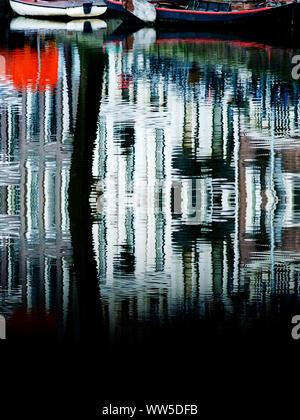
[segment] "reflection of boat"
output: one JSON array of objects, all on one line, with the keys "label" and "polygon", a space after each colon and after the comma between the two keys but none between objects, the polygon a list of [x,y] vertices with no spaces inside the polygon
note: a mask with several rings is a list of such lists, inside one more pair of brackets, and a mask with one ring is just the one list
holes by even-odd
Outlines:
[{"label": "reflection of boat", "polygon": [[[244,25],[249,24],[255,26],[259,24],[265,26],[281,24],[290,25],[292,21],[294,8],[295,3],[290,1],[285,3],[273,2],[257,4],[251,7],[251,3],[242,3],[237,4],[228,2],[224,2],[195,0],[188,0],[184,1],[178,0],[160,0],[151,2],[156,8],[156,24],[164,23],[199,24],[219,25],[228,24]],[[132,18],[133,14],[128,12],[123,6],[122,2],[117,0],[104,0],[109,9],[113,10],[120,13],[125,17]]]},{"label": "reflection of boat", "polygon": [[109,48],[113,45],[115,46],[122,42],[123,42],[123,47],[124,51],[128,51],[134,49],[134,50],[148,48],[156,42],[156,31],[154,28],[144,27],[133,33],[122,33],[117,30],[111,35],[107,37],[104,43],[104,48]]},{"label": "reflection of boat", "polygon": [[72,20],[67,22],[61,21],[55,21],[35,19],[28,18],[22,17],[17,17],[12,20],[10,24],[10,31],[41,32],[49,32],[68,31],[85,32],[89,29],[89,32],[107,28],[107,23],[99,19],[90,19],[86,20],[80,19]]},{"label": "reflection of boat", "polygon": [[[272,49],[272,46],[269,39],[260,38],[259,36],[250,38],[248,33],[240,33],[234,34],[230,33],[208,32],[185,32],[187,31],[174,32],[167,29],[164,29],[157,31],[153,28],[143,28],[136,31],[128,30],[128,25],[123,26],[121,25],[111,35],[107,37],[104,46],[108,47],[113,44],[117,45],[125,41],[128,45],[128,39],[133,38],[138,40],[138,46],[146,48],[154,44],[161,44],[166,46],[166,49],[161,48],[159,52],[160,58],[169,58],[176,59],[176,54],[171,46],[182,44],[189,44],[193,45],[193,50],[189,53],[194,61],[195,46],[197,45],[201,46],[210,44],[216,46],[225,45],[229,45],[237,47],[259,49],[268,52]],[[130,42],[131,50],[136,47],[137,43]],[[182,57],[181,49],[178,57]],[[184,60],[188,60],[188,55],[186,55]],[[150,38],[150,34],[153,42],[149,42]],[[170,45],[170,49],[168,52],[168,45]],[[229,60],[230,56],[226,58]]]},{"label": "reflection of boat", "polygon": [[45,16],[78,17],[82,18],[83,17],[88,18],[102,15],[106,10],[107,8],[102,0],[84,1],[66,1],[56,0],[52,1],[36,0],[10,0],[10,5],[14,12],[23,16]]}]

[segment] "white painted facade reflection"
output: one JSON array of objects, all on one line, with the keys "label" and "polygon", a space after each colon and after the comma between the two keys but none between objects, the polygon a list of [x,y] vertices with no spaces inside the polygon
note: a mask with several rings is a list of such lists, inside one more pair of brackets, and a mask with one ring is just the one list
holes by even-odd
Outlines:
[{"label": "white painted facade reflection", "polygon": [[[104,320],[108,322],[113,335],[129,320],[168,319],[195,309],[204,317],[217,307],[228,314],[238,311],[245,314],[249,302],[261,301],[265,289],[267,304],[276,293],[281,294],[294,289],[300,255],[298,243],[299,229],[300,194],[298,169],[299,130],[298,125],[299,105],[298,92],[276,92],[277,78],[269,72],[259,75],[244,65],[214,63],[207,57],[194,56],[170,42],[175,56],[165,56],[161,44],[150,45],[146,52],[140,47],[126,50],[123,44],[106,46],[107,59],[94,153],[93,174],[95,181],[91,202],[97,222],[93,225],[94,248]],[[30,89],[17,93],[17,103],[22,105],[22,114],[16,104],[9,104],[1,117],[0,201],[1,205],[0,224],[1,280],[7,291],[7,301],[23,304],[28,308],[42,308],[59,312],[61,322],[66,325],[71,292],[72,253],[68,209],[68,190],[72,152],[72,138],[76,120],[80,75],[79,55],[75,45],[58,43],[58,78],[55,92],[48,90],[39,93]],[[65,48],[70,48],[71,63],[65,57]],[[240,307],[235,303],[242,295]]]},{"label": "white painted facade reflection", "polygon": [[[76,116],[76,109],[79,80],[79,57],[75,44],[67,46],[71,49],[72,64],[66,61],[63,44],[56,44],[58,55],[58,73],[55,91],[45,88],[40,92],[27,88],[15,92],[22,109],[8,105],[1,114],[1,122],[7,129],[1,125],[1,151],[6,154],[5,161],[0,163],[0,181],[3,194],[2,199],[0,220],[6,221],[0,227],[0,238],[5,238],[1,252],[6,254],[5,259],[1,258],[2,274],[2,293],[6,294],[6,302],[14,297],[15,307],[25,307],[29,310],[34,309],[56,312],[59,323],[65,323],[69,299],[70,265],[72,261],[72,251],[69,227],[68,200],[68,188],[72,149],[72,138]],[[13,307],[8,306],[1,307],[2,313],[11,313]],[[68,73],[67,68],[72,65],[72,78]]]},{"label": "white painted facade reflection", "polygon": [[[255,279],[259,271],[265,272],[269,283],[273,281],[276,262],[282,262],[280,230],[293,226],[286,222],[297,215],[289,200],[294,200],[289,172],[280,166],[277,155],[284,147],[291,151],[298,145],[284,137],[298,134],[296,104],[290,100],[285,107],[278,108],[274,103],[272,89],[277,79],[267,73],[257,90],[261,89],[260,97],[251,91],[251,83],[256,74],[242,66],[232,74],[220,65],[218,69],[199,64],[203,74],[217,73],[226,80],[221,92],[213,91],[206,76],[193,83],[187,83],[189,64],[182,72],[174,70],[174,81],[170,75],[176,65],[166,60],[165,68],[155,69],[155,47],[149,55],[137,49],[123,51],[124,44],[114,48],[108,47],[108,67],[104,84],[98,135],[94,158],[93,173],[103,194],[98,202],[100,223],[94,229],[95,252],[97,256],[101,294],[109,309],[112,332],[116,331],[119,322],[117,314],[122,314],[122,306],[127,299],[129,305],[137,305],[139,319],[148,319],[152,316],[151,295],[158,299],[157,306],[168,308],[160,311],[160,318],[175,316],[183,302],[197,301],[203,315],[207,311],[206,304],[213,296],[222,298],[228,311],[233,311],[233,296],[244,289],[252,299],[257,291]],[[228,226],[230,236],[210,236],[212,223]],[[260,254],[254,244],[266,230],[266,253]],[[195,160],[186,162],[187,174],[182,160],[177,167],[173,158],[185,156]],[[234,102],[238,86],[245,104],[239,107]],[[179,195],[177,212],[172,201],[172,185]],[[260,148],[266,155],[263,172],[259,162]],[[229,163],[219,175],[217,165],[223,160]],[[200,231],[189,244],[190,231],[186,227]],[[129,272],[124,261],[124,248],[131,263]],[[278,193],[288,198],[278,207]],[[197,160],[200,164],[194,173],[188,172]],[[182,227],[182,238],[176,238],[176,230]],[[271,115],[277,115],[272,126]],[[270,150],[272,135],[274,150]],[[215,158],[217,167],[210,164]]]}]

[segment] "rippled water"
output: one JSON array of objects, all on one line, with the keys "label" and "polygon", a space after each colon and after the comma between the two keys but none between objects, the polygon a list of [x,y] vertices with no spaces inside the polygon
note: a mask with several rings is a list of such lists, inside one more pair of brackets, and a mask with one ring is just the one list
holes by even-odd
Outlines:
[{"label": "rippled water", "polygon": [[118,336],[138,325],[165,325],[186,319],[196,320],[203,327],[218,331],[228,324],[242,331],[257,325],[270,325],[299,309],[300,213],[300,140],[299,125],[300,97],[299,84],[291,78],[291,59],[298,49],[230,35],[156,32],[153,28],[140,29],[131,35],[116,19],[76,25],[19,18],[11,22],[0,45],[0,240],[0,312],[7,315],[12,329],[18,335],[25,324],[34,331],[62,337],[79,334],[91,320],[93,325],[104,326],[111,336]]}]

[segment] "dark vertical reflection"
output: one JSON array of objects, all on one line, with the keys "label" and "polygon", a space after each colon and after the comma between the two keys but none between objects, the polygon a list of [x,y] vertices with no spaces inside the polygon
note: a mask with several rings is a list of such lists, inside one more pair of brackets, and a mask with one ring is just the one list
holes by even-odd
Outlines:
[{"label": "dark vertical reflection", "polygon": [[80,82],[78,108],[74,140],[74,146],[71,165],[69,191],[69,210],[71,235],[74,254],[74,272],[72,278],[72,287],[70,303],[69,320],[67,330],[67,336],[84,341],[85,339],[92,340],[99,336],[101,317],[100,313],[101,309],[96,263],[94,256],[92,236],[92,219],[89,199],[92,182],[92,158],[98,120],[104,65],[104,57],[98,45],[91,45],[85,44],[84,48],[79,45],[80,63]]}]

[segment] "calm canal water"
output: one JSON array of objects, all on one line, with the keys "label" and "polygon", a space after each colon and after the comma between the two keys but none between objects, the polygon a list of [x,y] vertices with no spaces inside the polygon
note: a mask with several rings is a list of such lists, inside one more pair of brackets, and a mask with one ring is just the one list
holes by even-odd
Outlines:
[{"label": "calm canal water", "polygon": [[279,43],[239,36],[198,33],[157,32],[151,28],[143,28],[132,33],[117,20],[63,23],[16,18],[2,25],[0,51],[0,312],[8,318],[8,333],[15,337],[80,338],[92,330],[94,335],[105,334],[112,339],[146,336],[150,330],[171,327],[200,334],[243,334],[285,323],[285,333],[290,336],[290,316],[299,313],[300,209],[300,96],[299,83],[291,78],[293,56],[298,51],[291,40]]}]

